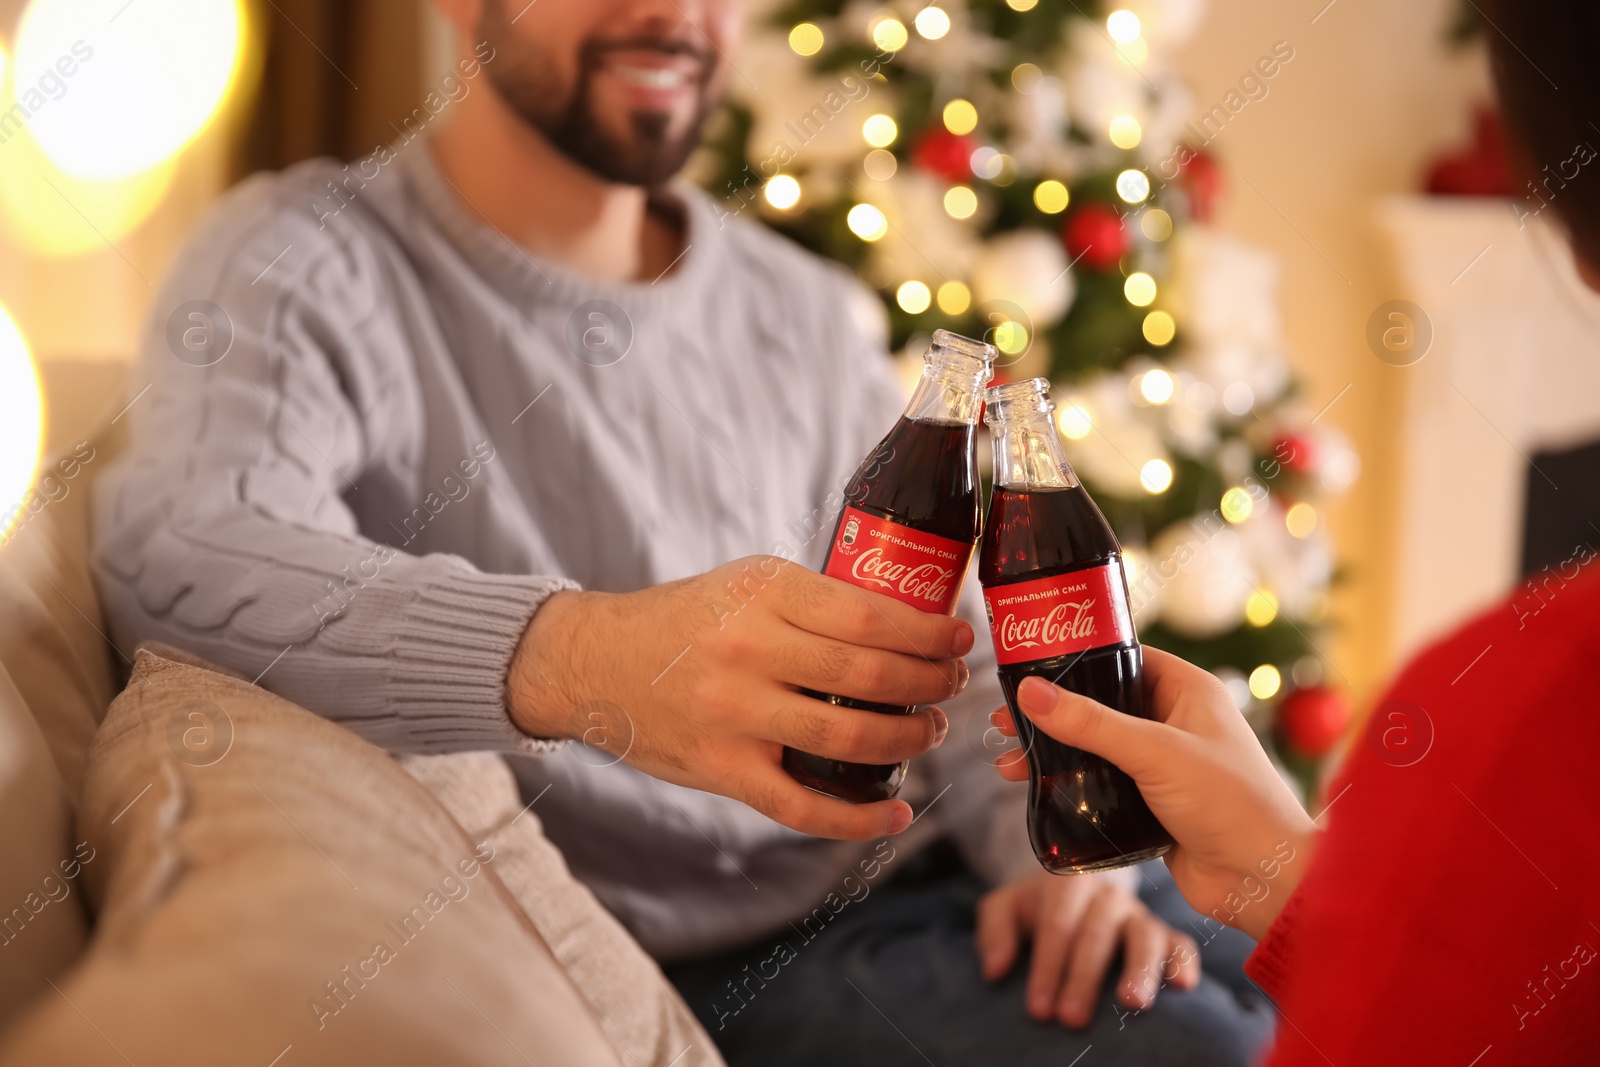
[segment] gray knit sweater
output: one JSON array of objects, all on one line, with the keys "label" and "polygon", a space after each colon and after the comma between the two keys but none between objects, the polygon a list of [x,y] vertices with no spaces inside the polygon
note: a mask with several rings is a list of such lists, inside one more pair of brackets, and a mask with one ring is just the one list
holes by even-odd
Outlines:
[{"label": "gray knit sweater", "polygon": [[[584,746],[540,746],[509,721],[503,690],[512,651],[541,600],[562,587],[624,592],[698,573],[743,554],[777,551],[816,566],[833,524],[823,504],[896,417],[904,400],[881,349],[851,324],[852,278],[685,188],[672,194],[687,218],[687,250],[671,272],[649,284],[600,284],[524,252],[485,224],[455,193],[420,142],[367,182],[322,161],[246,182],[223,201],[194,235],[163,287],[143,346],[130,450],[99,486],[95,563],[118,644],[158,638],[208,657],[396,752],[497,750],[512,756],[525,791],[573,869],[660,959],[730,947],[782,929],[836,892],[874,845],[809,840],[728,799],[661,783]],[[952,834],[976,867],[997,879],[1036,870],[1026,845],[1020,795],[985,765],[980,717],[1000,701],[981,639],[971,689],[951,706],[954,727],[943,748],[914,767],[908,798],[919,808],[950,787],[895,847],[896,863],[934,833]],[[620,327],[590,316],[596,299],[617,304],[631,323],[631,345],[584,331]],[[640,661],[637,670],[654,675],[669,665]],[[971,587],[963,608],[981,624]]]}]

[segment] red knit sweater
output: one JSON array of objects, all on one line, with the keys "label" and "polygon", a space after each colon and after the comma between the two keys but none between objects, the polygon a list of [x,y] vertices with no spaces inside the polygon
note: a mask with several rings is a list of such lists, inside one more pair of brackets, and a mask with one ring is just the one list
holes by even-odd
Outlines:
[{"label": "red knit sweater", "polygon": [[[1418,657],[1392,686],[1328,795],[1332,800],[1319,850],[1299,889],[1252,956],[1246,970],[1281,1007],[1273,1065],[1496,1067],[1600,1062],[1600,566],[1569,582],[1554,577],[1480,617]],[[1417,707],[1432,721],[1432,744],[1419,761],[1424,728]]]}]

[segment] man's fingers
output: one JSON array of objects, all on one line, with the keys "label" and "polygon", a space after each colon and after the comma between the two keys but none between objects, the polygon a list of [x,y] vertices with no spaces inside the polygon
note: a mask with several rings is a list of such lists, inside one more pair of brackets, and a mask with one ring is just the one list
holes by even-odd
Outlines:
[{"label": "man's fingers", "polygon": [[932,706],[904,716],[848,708],[794,694],[773,711],[768,718],[766,738],[795,749],[829,759],[858,763],[888,764],[919,756],[940,744],[948,731],[949,721],[943,710]]},{"label": "man's fingers", "polygon": [[761,812],[784,826],[812,836],[846,840],[866,840],[898,834],[909,826],[913,816],[909,804],[897,799],[857,805],[811,791],[781,770],[775,754],[770,760],[753,761],[728,783],[734,787],[727,794]]},{"label": "man's fingers", "polygon": [[1034,923],[1032,958],[1026,992],[1027,1010],[1033,1018],[1042,1021],[1050,1019],[1060,989],[1070,950],[1076,937],[1080,935],[1084,913],[1093,894],[1071,893],[1050,908],[1042,908]]},{"label": "man's fingers", "polygon": [[1097,895],[1079,924],[1057,1010],[1057,1017],[1068,1026],[1081,1027],[1087,1025],[1092,1016],[1100,987],[1115,951],[1128,917],[1128,899],[1119,893],[1103,892]]},{"label": "man's fingers", "polygon": [[1128,923],[1123,943],[1125,962],[1124,971],[1117,993],[1119,1001],[1128,1007],[1139,1010],[1149,1007],[1154,1001],[1164,976],[1163,969],[1171,950],[1171,932],[1164,924],[1149,915]]},{"label": "man's fingers", "polygon": [[861,589],[842,581],[795,567],[786,574],[785,595],[777,600],[776,612],[791,623],[812,633],[848,643],[934,660],[944,660],[964,656],[974,647],[976,636],[971,626],[963,620],[923,611],[881,593]]},{"label": "man's fingers", "polygon": [[995,759],[995,765],[1002,777],[1009,781],[1016,782],[1025,782],[1029,780],[1029,769],[1026,754],[1021,748],[1007,750]]},{"label": "man's fingers", "polygon": [[1008,973],[1015,961],[1020,938],[1017,895],[1007,887],[989,892],[979,900],[976,915],[976,944],[983,976],[986,980],[994,981]]},{"label": "man's fingers", "polygon": [[1167,928],[1166,932],[1169,940],[1168,956],[1163,965],[1163,980],[1177,988],[1186,990],[1195,988],[1199,984],[1202,968],[1202,962],[1198,947],[1193,938]]},{"label": "man's fingers", "polygon": [[1136,779],[1146,776],[1170,760],[1172,747],[1178,736],[1171,727],[1111,709],[1090,698],[1069,692],[1040,678],[1029,677],[1018,688],[1018,701],[1022,710],[1038,728],[1057,740],[1105,758]]},{"label": "man's fingers", "polygon": [[971,674],[962,660],[927,660],[920,657],[843,643],[792,630],[792,639],[774,648],[772,669],[783,682],[799,687],[884,704],[908,706],[932,703],[949,699],[964,689]]}]

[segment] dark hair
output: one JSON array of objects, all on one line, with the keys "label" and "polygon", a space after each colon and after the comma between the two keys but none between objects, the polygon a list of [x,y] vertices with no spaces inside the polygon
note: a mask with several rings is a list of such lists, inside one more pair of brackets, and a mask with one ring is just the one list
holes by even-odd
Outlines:
[{"label": "dark hair", "polygon": [[1534,208],[1547,202],[1568,229],[1574,249],[1585,263],[1600,271],[1600,116],[1600,61],[1595,48],[1600,39],[1600,4],[1593,0],[1482,0],[1494,76],[1519,184],[1512,195],[1526,198]]}]

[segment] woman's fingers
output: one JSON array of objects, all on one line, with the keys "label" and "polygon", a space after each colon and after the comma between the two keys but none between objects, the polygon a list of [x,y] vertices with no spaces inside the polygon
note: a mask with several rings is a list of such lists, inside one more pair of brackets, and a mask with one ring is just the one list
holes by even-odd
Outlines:
[{"label": "woman's fingers", "polygon": [[1038,728],[1057,740],[1105,758],[1136,779],[1151,774],[1165,763],[1178,736],[1169,726],[1113,710],[1089,698],[1066,691],[1039,678],[1026,678],[1018,688],[1018,700],[1022,710]]}]

